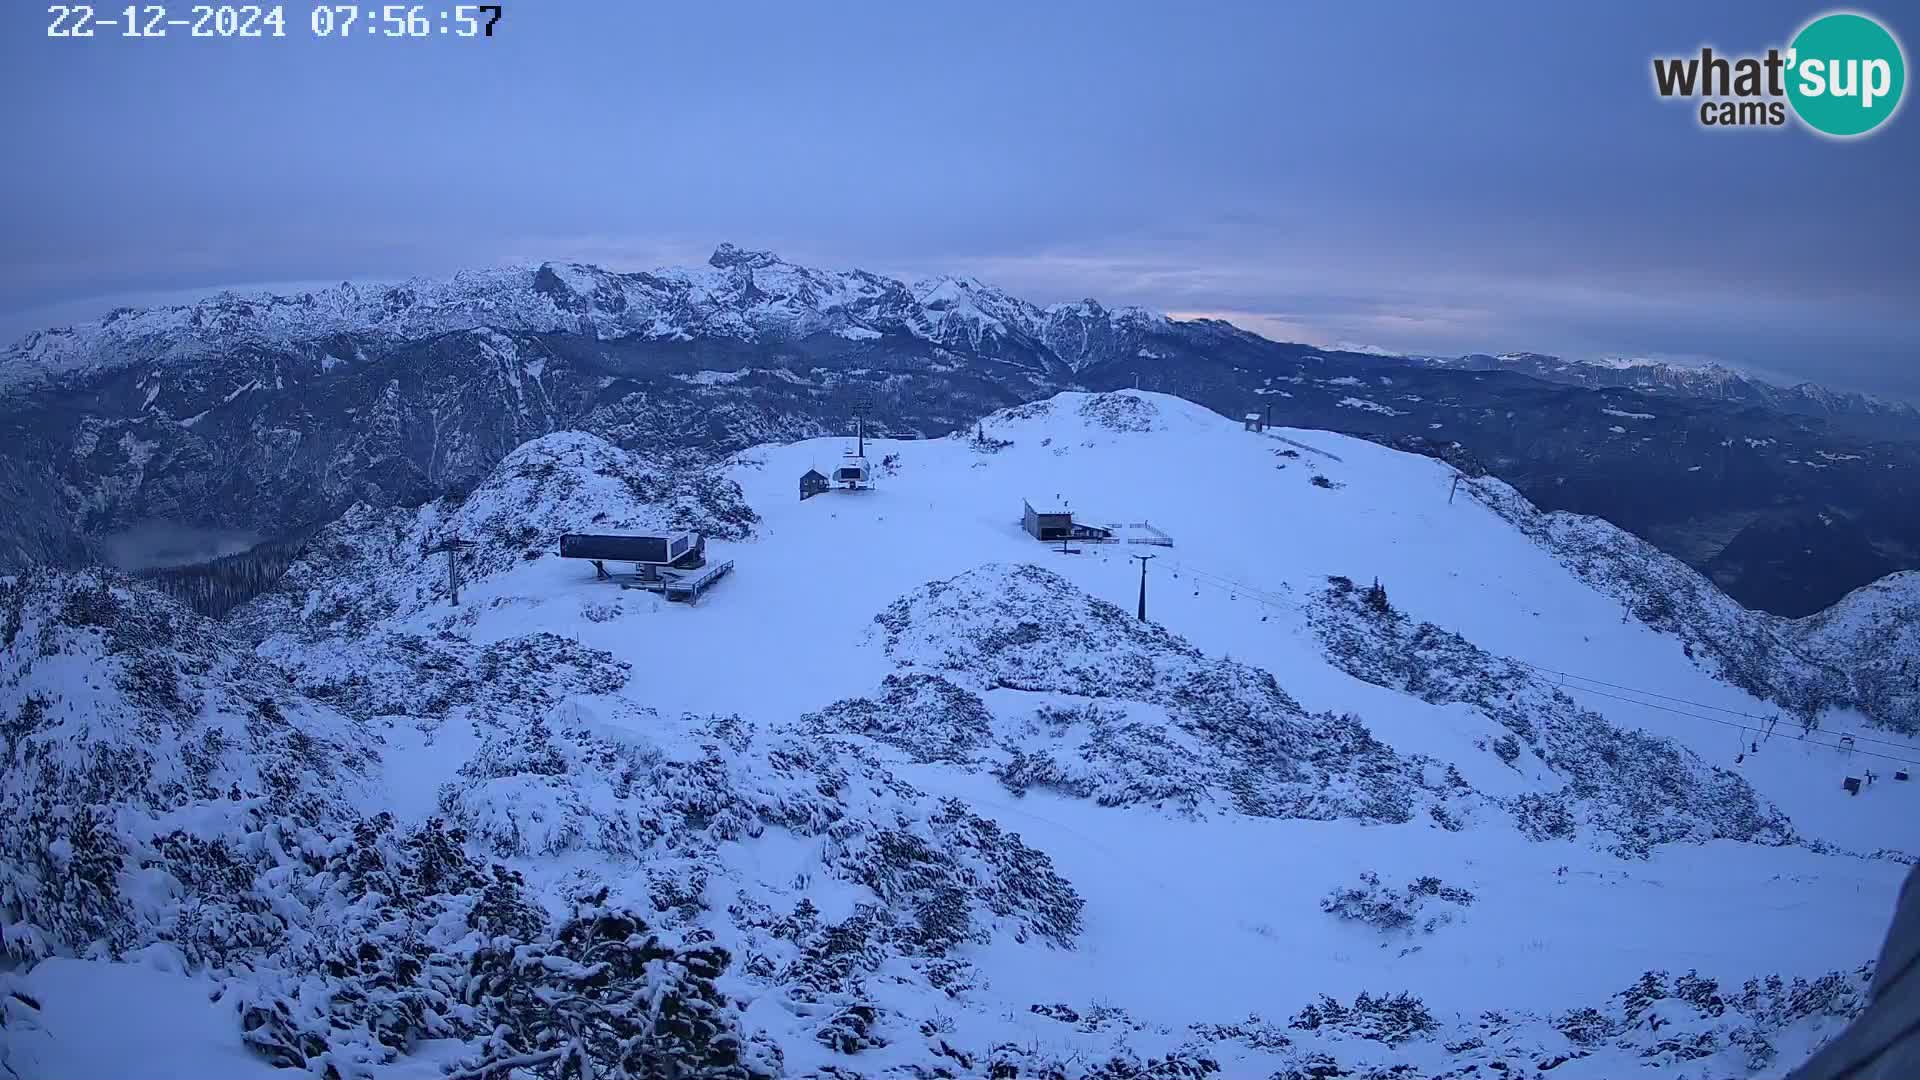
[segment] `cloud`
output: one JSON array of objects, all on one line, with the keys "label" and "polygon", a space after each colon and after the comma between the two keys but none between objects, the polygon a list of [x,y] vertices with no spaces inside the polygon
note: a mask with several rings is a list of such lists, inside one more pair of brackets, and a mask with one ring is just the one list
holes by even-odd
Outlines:
[{"label": "cloud", "polygon": [[263,539],[259,534],[238,530],[194,526],[161,519],[149,519],[102,539],[110,562],[121,569],[131,571],[196,564],[248,550]]}]

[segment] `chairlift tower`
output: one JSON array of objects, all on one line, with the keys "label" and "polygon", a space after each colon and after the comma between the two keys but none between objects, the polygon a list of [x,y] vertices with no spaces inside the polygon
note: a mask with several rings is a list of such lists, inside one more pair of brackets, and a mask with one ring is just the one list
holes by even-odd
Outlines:
[{"label": "chairlift tower", "polygon": [[1141,576],[1138,603],[1137,619],[1142,622],[1146,621],[1146,578],[1147,562],[1157,556],[1150,554],[1130,556],[1140,561],[1141,569]]},{"label": "chairlift tower", "polygon": [[447,557],[448,581],[451,606],[459,606],[459,589],[461,581],[458,559],[458,552],[468,547],[475,546],[476,542],[455,537],[451,537],[425,549],[424,554],[428,555],[445,553]]},{"label": "chairlift tower", "polygon": [[846,490],[854,490],[872,487],[872,469],[864,453],[864,421],[872,409],[871,395],[863,394],[856,401],[852,410],[855,417],[855,446],[846,451],[842,460],[831,472],[831,481]]}]

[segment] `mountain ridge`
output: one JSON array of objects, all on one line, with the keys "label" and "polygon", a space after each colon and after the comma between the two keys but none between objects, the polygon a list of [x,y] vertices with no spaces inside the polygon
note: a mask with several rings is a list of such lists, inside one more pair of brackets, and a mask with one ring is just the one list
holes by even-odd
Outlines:
[{"label": "mountain ridge", "polygon": [[1464,370],[1500,370],[1517,372],[1546,381],[1591,388],[1620,387],[1656,395],[1675,395],[1762,406],[1830,420],[1869,437],[1920,439],[1920,407],[1909,401],[1832,387],[1814,381],[1777,378],[1717,362],[1696,364],[1644,358],[1608,357],[1572,359],[1533,351],[1501,354],[1472,353],[1455,356],[1408,355],[1408,359],[1431,366]]},{"label": "mountain ridge", "polygon": [[899,279],[860,270],[820,270],[789,262],[770,250],[750,250],[722,242],[704,265],[620,272],[569,260],[471,270],[290,294],[225,290],[191,304],[116,308],[98,320],[26,332],[0,352],[0,389],[31,384],[36,373],[51,377],[81,369],[108,347],[123,349],[160,335],[197,335],[207,348],[235,341],[296,346],[346,332],[371,331],[405,339],[483,327],[530,332],[586,330],[601,338],[722,334],[756,342],[774,334],[837,333],[854,339],[896,329],[935,343],[965,342],[975,350],[997,338],[1047,347],[1070,374],[1083,370],[1091,326],[1159,323],[1212,324],[1279,344],[1463,370],[1507,370],[1566,385],[1627,388],[1757,404],[1811,415],[1864,421],[1866,431],[1920,438],[1920,408],[1909,402],[1802,380],[1777,379],[1715,361],[1699,364],[1640,357],[1567,358],[1539,352],[1471,353],[1449,356],[1357,346],[1286,343],[1216,318],[1180,319],[1140,306],[1107,307],[1093,298],[1040,306],[966,274]]},{"label": "mountain ridge", "polygon": [[16,511],[0,528],[0,566],[94,562],[109,539],[153,521],[279,539],[319,527],[353,504],[412,505],[473,484],[514,447],[553,430],[586,430],[659,461],[715,460],[745,447],[849,430],[857,414],[885,430],[938,436],[1001,408],[1071,389],[1105,391],[1133,385],[1176,394],[1226,415],[1345,432],[1485,467],[1544,507],[1603,516],[1681,558],[1750,606],[1793,617],[1823,609],[1854,588],[1920,561],[1920,442],[1861,439],[1818,417],[1711,399],[1570,386],[1507,370],[1463,370],[1272,341],[1215,319],[1183,320],[1087,300],[1041,308],[968,277],[927,278],[912,284],[862,271],[821,271],[725,245],[702,267],[624,274],[563,262],[378,288],[348,285],[292,297],[219,296],[193,306],[122,312],[78,329],[32,334],[0,358],[0,432],[14,452],[0,459],[0,494]]},{"label": "mountain ridge", "polygon": [[1062,371],[1080,371],[1069,356],[1086,356],[1091,342],[1129,327],[1168,322],[1167,316],[1138,307],[1108,308],[1092,299],[1040,307],[972,277],[934,276],[908,282],[860,270],[830,271],[798,266],[772,253],[720,244],[705,266],[617,272],[578,262],[548,261],[533,267],[504,267],[380,284],[340,286],[297,294],[223,292],[189,305],[115,309],[98,321],[30,332],[0,353],[0,388],[17,389],[110,364],[164,363],[233,344],[296,347],[354,332],[405,341],[482,328],[528,333],[578,332],[603,340],[629,337],[672,340],[714,335],[752,342],[826,332],[855,340],[893,330],[939,344],[964,342],[974,350],[1001,345],[1053,352]]}]

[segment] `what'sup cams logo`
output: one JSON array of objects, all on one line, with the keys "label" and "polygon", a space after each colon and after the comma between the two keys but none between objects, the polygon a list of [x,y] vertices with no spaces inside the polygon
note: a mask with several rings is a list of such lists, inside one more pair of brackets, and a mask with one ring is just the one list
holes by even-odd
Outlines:
[{"label": "what'sup cams logo", "polygon": [[1818,134],[1838,138],[1862,136],[1881,128],[1898,111],[1905,85],[1905,59],[1901,45],[1888,28],[1872,17],[1852,12],[1834,12],[1817,17],[1800,29],[1788,46],[1771,48],[1762,56],[1723,56],[1706,46],[1696,55],[1654,58],[1652,62],[1655,90],[1662,99],[1698,99],[1698,123],[1709,128],[1783,127],[1791,115]]}]

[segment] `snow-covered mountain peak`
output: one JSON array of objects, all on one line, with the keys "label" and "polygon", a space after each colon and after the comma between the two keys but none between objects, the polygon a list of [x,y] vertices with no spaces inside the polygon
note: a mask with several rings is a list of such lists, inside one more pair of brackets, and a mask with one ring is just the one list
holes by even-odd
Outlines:
[{"label": "snow-covered mountain peak", "polygon": [[708,259],[708,265],[724,269],[742,268],[747,269],[761,269],[783,264],[784,260],[772,251],[743,249],[729,242],[721,242]]},{"label": "snow-covered mountain peak", "polygon": [[[1228,423],[1216,414],[1184,399],[1156,392],[1127,389],[1098,393],[1066,390],[1047,399],[1002,409],[983,419],[982,426],[989,439],[1010,437],[1044,443],[1080,444],[1083,440],[1102,441],[1114,435],[1135,435],[1172,430],[1220,432]],[[962,439],[975,433],[961,430],[953,437]]]},{"label": "snow-covered mountain peak", "polygon": [[1035,308],[1001,289],[969,276],[941,276],[916,279],[909,288],[915,302],[930,312],[943,312],[955,316],[993,322],[999,330],[1030,331],[1035,319]]},{"label": "snow-covered mountain peak", "polygon": [[[1635,369],[1663,369],[1715,374],[1724,377],[1741,375],[1740,370],[1717,361],[1703,358],[1691,359],[1664,357],[1609,355],[1583,358],[1566,362],[1577,363],[1623,371]],[[1560,357],[1537,354],[1503,355],[1501,359],[1537,359],[1545,361],[1562,361]]]},{"label": "snow-covered mountain peak", "polygon": [[1109,308],[1096,299],[1086,298],[1079,301],[1056,303],[1043,308],[1043,314],[1049,322],[1056,323],[1068,321],[1103,321],[1115,324],[1145,324],[1164,323],[1168,318],[1162,313],[1135,304]]},{"label": "snow-covered mountain peak", "polygon": [[1078,370],[1111,354],[1131,356],[1145,334],[1167,331],[1165,316],[1135,306],[1110,310],[1093,300],[1040,308],[972,277],[935,277],[908,283],[860,270],[827,270],[797,265],[776,254],[721,244],[703,265],[622,274],[579,262],[553,261],[535,267],[468,270],[443,279],[420,278],[384,285],[350,283],[296,295],[224,292],[190,304],[146,309],[119,308],[94,322],[30,333],[0,353],[0,386],[26,385],[84,372],[150,363],[162,365],[236,348],[299,352],[315,343],[344,336],[387,345],[418,341],[454,331],[490,328],[509,333],[572,333],[599,338],[793,340],[826,333],[856,341],[896,333],[997,356],[1012,351]]},{"label": "snow-covered mountain peak", "polygon": [[1007,297],[1003,291],[969,275],[934,275],[917,278],[910,284],[910,290],[917,301],[930,306],[945,305],[949,306],[961,299],[978,297],[985,299]]},{"label": "snow-covered mountain peak", "polygon": [[545,262],[535,272],[534,289],[541,292],[557,293],[562,289],[573,297],[586,298],[605,290],[618,291],[624,287],[621,276],[596,266],[571,262]]},{"label": "snow-covered mountain peak", "polygon": [[1097,300],[1090,297],[1075,301],[1057,302],[1046,307],[1044,311],[1049,317],[1060,316],[1084,318],[1104,318],[1108,313],[1107,309]]},{"label": "snow-covered mountain peak", "polygon": [[544,544],[569,531],[629,531],[691,529],[724,539],[741,539],[750,534],[756,516],[740,499],[737,485],[699,470],[673,470],[651,463],[596,436],[576,431],[560,431],[531,440],[512,451],[471,493],[451,502],[447,526],[473,538],[513,534],[521,547],[528,546],[519,538],[531,527]]}]

